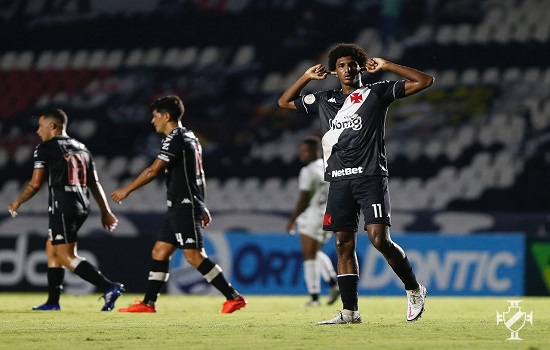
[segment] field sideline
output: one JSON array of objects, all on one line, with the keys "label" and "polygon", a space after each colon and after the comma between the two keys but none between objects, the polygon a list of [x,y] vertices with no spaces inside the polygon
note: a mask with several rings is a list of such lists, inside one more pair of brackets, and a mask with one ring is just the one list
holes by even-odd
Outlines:
[{"label": "field sideline", "polygon": [[[2,308],[0,312],[0,349],[177,349],[400,349],[548,349],[550,345],[550,298],[524,297],[520,304],[522,311],[533,312],[533,324],[525,324],[518,334],[524,341],[506,341],[511,332],[501,323],[496,326],[496,313],[507,312],[509,304],[506,299],[521,299],[517,297],[428,297],[424,316],[417,322],[409,323],[405,321],[406,297],[361,297],[359,304],[364,323],[359,325],[316,326],[315,322],[333,317],[340,305],[306,308],[302,306],[307,296],[248,296],[248,306],[232,314],[224,315],[218,314],[224,298],[220,296],[182,296],[160,295],[157,314],[124,314],[116,312],[99,312],[103,302],[97,300],[97,296],[62,295],[62,312],[37,312],[29,310],[32,306],[44,303],[46,293],[0,293]],[[140,296],[124,294],[117,302],[117,307],[127,306]]]}]

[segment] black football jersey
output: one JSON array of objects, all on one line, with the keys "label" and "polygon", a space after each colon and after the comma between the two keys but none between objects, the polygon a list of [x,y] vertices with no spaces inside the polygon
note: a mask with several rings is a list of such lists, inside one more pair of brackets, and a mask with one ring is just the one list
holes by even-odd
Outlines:
[{"label": "black football jersey", "polygon": [[200,142],[193,132],[181,127],[176,127],[172,132],[163,139],[160,152],[157,158],[168,163],[166,170],[167,176],[166,180],[167,190],[167,204],[169,207],[204,206],[204,173],[202,163],[202,148]]},{"label": "black football jersey", "polygon": [[370,175],[388,176],[387,162],[384,139],[385,133],[385,121],[388,107],[394,100],[405,96],[405,81],[381,81],[361,87],[350,94],[343,94],[341,90],[322,91],[302,96],[294,101],[298,112],[319,115],[322,136],[323,156],[325,168],[324,174],[325,181],[336,181]]},{"label": "black football jersey", "polygon": [[46,169],[48,174],[49,200],[49,208],[50,212],[55,212],[59,210],[77,212],[89,212],[89,194],[87,184],[95,180],[95,165],[91,154],[84,144],[70,137],[60,135],[38,145],[35,150],[33,156],[35,169]]}]

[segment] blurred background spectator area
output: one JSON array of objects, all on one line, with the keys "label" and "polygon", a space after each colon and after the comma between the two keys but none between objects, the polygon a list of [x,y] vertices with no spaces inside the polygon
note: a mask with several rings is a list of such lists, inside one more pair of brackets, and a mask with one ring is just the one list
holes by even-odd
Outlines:
[{"label": "blurred background spectator area", "polygon": [[[480,222],[464,229],[526,230],[545,235],[548,226],[550,158],[550,67],[547,60],[550,34],[550,1],[541,0],[500,0],[464,1],[412,0],[393,1],[309,0],[218,0],[106,0],[16,0],[0,2],[0,197],[5,205],[23,188],[32,170],[32,151],[38,142],[35,116],[48,108],[63,108],[70,116],[69,134],[85,141],[95,156],[101,180],[108,193],[138,174],[157,154],[160,139],[150,124],[149,103],[166,94],[179,94],[187,108],[183,123],[194,131],[203,142],[209,206],[215,213],[247,216],[288,215],[295,201],[298,170],[297,146],[304,135],[319,134],[317,119],[278,109],[276,101],[285,89],[312,64],[327,63],[327,53],[337,42],[354,42],[364,47],[371,56],[378,56],[428,72],[437,78],[433,86],[422,93],[392,104],[387,117],[387,145],[392,206],[401,231],[444,230],[449,215],[471,215],[464,222]],[[163,212],[164,187],[160,178],[155,185],[136,192],[133,202],[116,209],[128,213]],[[335,78],[309,84],[311,91],[340,87]],[[46,202],[34,198],[23,211],[42,212]],[[390,74],[364,75],[364,82],[399,78]],[[518,220],[496,220],[502,216]]]}]

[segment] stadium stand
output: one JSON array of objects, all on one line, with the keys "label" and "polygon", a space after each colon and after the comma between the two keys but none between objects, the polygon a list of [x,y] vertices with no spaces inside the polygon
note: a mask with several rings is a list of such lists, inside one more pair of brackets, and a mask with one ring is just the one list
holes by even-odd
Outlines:
[{"label": "stadium stand", "polygon": [[[414,216],[402,230],[422,230],[425,215],[433,218],[429,227],[449,228],[457,217],[443,213],[477,212],[472,230],[495,226],[483,213],[505,215],[540,212],[542,218],[527,229],[538,230],[550,208],[549,172],[550,78],[547,49],[550,42],[550,2],[542,0],[492,1],[409,1],[403,15],[400,38],[384,46],[378,31],[379,1],[156,1],[123,1],[118,5],[85,0],[91,7],[68,2],[52,10],[45,2],[8,2],[0,8],[0,32],[10,34],[0,41],[0,180],[0,197],[7,200],[22,186],[32,166],[30,156],[37,141],[33,116],[46,108],[63,107],[71,117],[69,133],[86,141],[96,156],[101,178],[108,193],[135,174],[155,156],[159,140],[150,127],[148,105],[153,99],[169,93],[180,94],[188,110],[184,121],[203,141],[210,208],[217,212],[288,213],[294,202],[299,164],[295,147],[305,135],[318,133],[317,120],[294,116],[277,108],[276,101],[284,89],[310,65],[324,58],[335,42],[356,42],[373,54],[424,70],[437,77],[431,89],[392,106],[387,120],[387,146],[393,211],[400,215]],[[129,204],[116,209],[125,212],[161,212],[164,193],[161,182],[145,190]],[[34,199],[27,210],[41,213],[43,204]],[[328,79],[315,86],[319,89],[337,87]],[[385,75],[365,78],[369,81],[394,78]],[[338,11],[346,6],[353,6],[354,11]],[[341,20],[334,20],[334,13],[343,13]]]}]

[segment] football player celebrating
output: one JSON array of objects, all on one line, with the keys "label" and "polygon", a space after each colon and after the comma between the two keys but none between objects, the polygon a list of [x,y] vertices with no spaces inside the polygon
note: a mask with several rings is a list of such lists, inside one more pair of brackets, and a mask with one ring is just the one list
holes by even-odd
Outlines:
[{"label": "football player celebrating", "polygon": [[[418,70],[396,64],[381,58],[369,58],[362,48],[354,44],[339,44],[328,54],[328,70],[320,63],[306,70],[304,74],[284,92],[278,101],[280,107],[318,116],[321,125],[325,180],[330,184],[323,229],[334,232],[338,261],[337,265],[338,279],[343,309],[333,318],[317,324],[329,324],[362,323],[358,308],[358,291],[359,271],[356,253],[356,240],[360,209],[365,219],[365,228],[372,244],[383,256],[404,284],[408,302],[406,320],[411,321],[418,319],[424,311],[426,288],[418,282],[405,252],[390,238],[390,199],[388,189],[388,173],[385,149],[385,120],[389,105],[396,99],[412,95],[432,85],[435,78]],[[312,81],[325,79],[330,75],[335,75],[340,81],[341,89],[301,95],[301,91]],[[405,79],[395,81],[382,81],[371,84],[362,84],[361,75],[365,71],[369,73],[384,71],[395,73]]]}]

